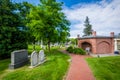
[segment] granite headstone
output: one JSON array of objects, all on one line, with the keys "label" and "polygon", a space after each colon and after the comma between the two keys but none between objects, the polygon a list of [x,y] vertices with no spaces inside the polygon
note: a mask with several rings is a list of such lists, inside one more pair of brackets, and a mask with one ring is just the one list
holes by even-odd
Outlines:
[{"label": "granite headstone", "polygon": [[12,52],[11,55],[11,64],[9,64],[9,69],[14,69],[22,66],[28,63],[29,61],[28,56],[28,54],[27,50],[23,49],[24,50],[17,50]]}]

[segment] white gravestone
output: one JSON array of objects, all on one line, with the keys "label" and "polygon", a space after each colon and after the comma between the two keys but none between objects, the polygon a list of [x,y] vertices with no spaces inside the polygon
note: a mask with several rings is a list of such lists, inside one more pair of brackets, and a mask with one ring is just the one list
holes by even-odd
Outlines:
[{"label": "white gravestone", "polygon": [[37,65],[38,63],[38,55],[35,50],[31,55],[31,67],[33,67]]},{"label": "white gravestone", "polygon": [[39,53],[39,63],[43,63],[45,59],[45,55],[43,50],[40,50]]},{"label": "white gravestone", "polygon": [[30,68],[31,68],[35,67],[45,62],[45,55],[43,50],[40,50],[39,52],[39,56],[38,53],[36,51],[32,52],[31,57],[31,64]]}]

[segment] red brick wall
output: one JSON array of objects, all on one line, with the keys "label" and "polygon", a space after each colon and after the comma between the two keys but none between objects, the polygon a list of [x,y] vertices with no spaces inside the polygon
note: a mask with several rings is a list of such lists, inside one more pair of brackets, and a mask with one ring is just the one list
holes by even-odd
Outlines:
[{"label": "red brick wall", "polygon": [[106,38],[104,39],[97,39],[97,53],[113,53],[113,47],[112,44],[113,46],[113,41],[112,40],[114,39],[110,38]]},{"label": "red brick wall", "polygon": [[91,48],[92,53],[96,54],[99,53],[113,53],[114,49],[114,39],[112,38],[103,38],[105,39],[101,38],[91,38],[87,39],[78,39],[78,47],[81,47],[82,49],[82,43],[86,42],[90,44],[91,44],[92,48],[92,50]]}]

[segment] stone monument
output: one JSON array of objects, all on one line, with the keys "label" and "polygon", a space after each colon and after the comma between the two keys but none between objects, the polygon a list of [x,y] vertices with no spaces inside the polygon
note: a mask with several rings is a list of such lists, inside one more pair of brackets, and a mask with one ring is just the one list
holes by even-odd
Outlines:
[{"label": "stone monument", "polygon": [[31,66],[36,66],[38,63],[38,55],[36,51],[34,51],[31,55]]},{"label": "stone monument", "polygon": [[37,66],[45,62],[45,55],[43,50],[40,50],[38,55],[38,53],[34,51],[31,55],[31,64],[30,68],[36,67]]},{"label": "stone monument", "polygon": [[22,66],[28,63],[29,61],[28,56],[28,54],[27,50],[23,49],[24,50],[17,50],[12,52],[11,55],[11,64],[9,64],[9,69],[14,69]]},{"label": "stone monument", "polygon": [[45,55],[43,50],[40,50],[39,53],[39,64],[44,62],[45,58]]}]

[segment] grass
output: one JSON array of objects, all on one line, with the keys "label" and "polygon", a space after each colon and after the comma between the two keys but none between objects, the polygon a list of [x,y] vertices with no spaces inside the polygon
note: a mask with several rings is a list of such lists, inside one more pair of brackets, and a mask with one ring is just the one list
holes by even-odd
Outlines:
[{"label": "grass", "polygon": [[115,56],[113,57],[109,57],[95,58],[88,58],[86,59],[93,72],[93,73],[96,78],[96,80],[120,80],[120,56]]},{"label": "grass", "polygon": [[8,65],[10,62],[10,60],[8,59],[4,60],[1,60],[0,63],[0,74],[1,76],[2,72],[3,74],[6,69],[7,67],[8,69]]},{"label": "grass", "polygon": [[[28,54],[31,54],[33,51],[33,45],[28,45]],[[36,49],[38,53],[40,49],[41,51],[40,45],[35,45],[35,49]]]},{"label": "grass", "polygon": [[30,64],[28,64],[20,68],[14,70],[10,70],[8,69],[8,65],[10,62],[10,60],[6,59],[8,60],[4,60],[0,61],[0,80],[62,80],[69,66],[69,62],[67,61],[70,57],[66,54],[64,54],[60,52],[55,49],[53,51],[52,49],[50,53],[46,51],[45,53],[47,61],[44,63],[34,68],[33,69],[29,68]]}]

